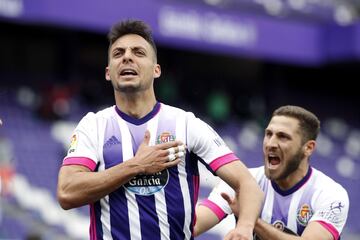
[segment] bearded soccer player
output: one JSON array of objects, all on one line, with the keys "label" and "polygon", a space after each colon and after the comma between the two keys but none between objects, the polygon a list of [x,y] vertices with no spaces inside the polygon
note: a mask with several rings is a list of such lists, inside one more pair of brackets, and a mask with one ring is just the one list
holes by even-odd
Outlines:
[{"label": "bearded soccer player", "polygon": [[[347,192],[342,186],[320,171],[310,166],[310,158],[315,149],[317,136],[320,129],[320,122],[314,114],[303,108],[296,106],[284,106],[275,110],[265,132],[263,143],[264,166],[250,169],[250,171],[265,194],[265,201],[260,216],[255,226],[255,239],[288,240],[304,239],[309,240],[335,240],[339,239],[347,218],[349,207],[349,200]],[[199,235],[219,222],[228,214],[233,213],[237,216],[238,212],[237,205],[233,190],[224,182],[220,182],[210,194],[208,198],[196,208],[197,220],[195,227],[195,235]]]}]

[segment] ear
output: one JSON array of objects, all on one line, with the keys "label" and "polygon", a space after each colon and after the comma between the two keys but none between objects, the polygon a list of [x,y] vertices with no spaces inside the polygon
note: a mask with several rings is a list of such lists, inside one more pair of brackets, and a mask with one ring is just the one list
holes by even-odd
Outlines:
[{"label": "ear", "polygon": [[310,157],[315,149],[316,145],[316,141],[314,140],[309,140],[309,141],[305,143],[304,148],[304,152],[307,157]]},{"label": "ear", "polygon": [[161,75],[161,66],[159,64],[155,64],[154,73],[154,78],[159,78]]},{"label": "ear", "polygon": [[111,81],[110,74],[109,66],[108,65],[105,69],[105,78],[107,81]]}]

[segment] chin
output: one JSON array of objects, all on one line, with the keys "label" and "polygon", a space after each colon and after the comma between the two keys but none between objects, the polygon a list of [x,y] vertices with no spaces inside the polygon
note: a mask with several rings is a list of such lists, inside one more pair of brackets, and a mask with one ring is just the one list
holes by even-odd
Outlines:
[{"label": "chin", "polygon": [[265,173],[266,177],[270,180],[276,180],[278,179],[278,175],[280,174],[276,174],[276,170],[271,170],[267,168],[266,167]]},{"label": "chin", "polygon": [[118,91],[123,92],[131,93],[132,92],[137,92],[139,88],[139,87],[133,84],[122,84],[118,86]]}]

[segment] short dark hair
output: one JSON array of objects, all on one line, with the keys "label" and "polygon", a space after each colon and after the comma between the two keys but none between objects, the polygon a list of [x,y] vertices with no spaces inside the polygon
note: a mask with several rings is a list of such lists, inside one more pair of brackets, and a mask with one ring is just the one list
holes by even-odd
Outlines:
[{"label": "short dark hair", "polygon": [[144,22],[140,20],[135,20],[129,19],[114,24],[109,32],[107,36],[109,41],[109,49],[110,49],[114,42],[119,38],[125,35],[130,34],[135,34],[140,36],[146,40],[152,47],[154,51],[155,55],[156,58],[157,54],[157,49],[154,40],[153,41],[152,31],[149,25]]},{"label": "short dark hair", "polygon": [[300,133],[302,136],[303,143],[307,142],[309,140],[316,140],[320,130],[320,122],[316,115],[309,111],[301,107],[297,106],[296,106],[286,105],[288,106],[284,106],[280,107],[273,112],[272,117],[277,116],[281,116],[292,117],[298,120],[299,122],[299,127]]}]

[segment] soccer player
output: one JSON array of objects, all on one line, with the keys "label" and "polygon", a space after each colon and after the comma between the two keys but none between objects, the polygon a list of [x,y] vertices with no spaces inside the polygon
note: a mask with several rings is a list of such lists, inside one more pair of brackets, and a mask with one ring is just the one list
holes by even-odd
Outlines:
[{"label": "soccer player", "polygon": [[[347,218],[349,207],[349,201],[347,191],[340,185],[320,171],[310,166],[309,160],[315,149],[317,136],[320,128],[320,122],[314,114],[298,106],[284,106],[275,110],[265,132],[263,143],[264,166],[250,169],[258,184],[265,193],[265,201],[260,216],[255,226],[256,239],[270,240],[295,239],[324,240],[339,239]],[[199,235],[221,221],[227,214],[238,213],[234,192],[225,182],[220,182],[213,190],[207,199],[196,207],[197,220],[195,228],[195,235]]]},{"label": "soccer player", "polygon": [[161,69],[157,61],[156,47],[148,25],[139,20],[127,20],[114,25],[109,33],[108,65],[105,71],[105,78],[113,84],[116,105],[95,113],[88,113],[79,123],[74,131],[68,153],[59,172],[58,185],[58,199],[64,210],[89,204],[91,216],[90,229],[90,239],[152,240],[193,239],[193,226],[195,222],[195,204],[198,198],[199,182],[198,164],[200,161],[231,186],[239,197],[239,218],[237,226],[227,234],[226,239],[248,240],[252,238],[253,229],[261,207],[263,194],[248,170],[212,128],[193,114],[157,101],[154,92],[153,83],[155,78],[160,77]]}]

